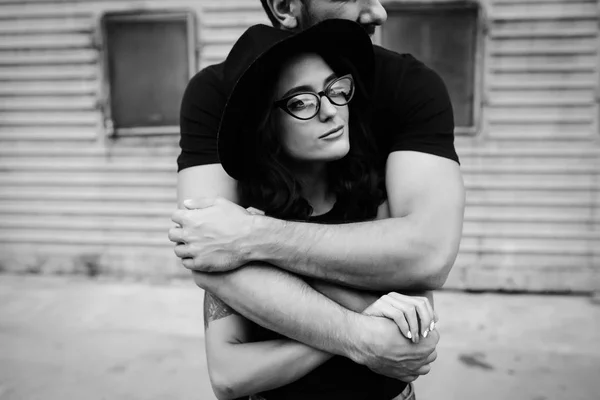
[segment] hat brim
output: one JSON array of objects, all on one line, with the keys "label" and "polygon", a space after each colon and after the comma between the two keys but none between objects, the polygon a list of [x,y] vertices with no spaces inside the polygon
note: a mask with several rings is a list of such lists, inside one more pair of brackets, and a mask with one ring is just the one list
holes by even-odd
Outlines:
[{"label": "hat brim", "polygon": [[259,123],[253,103],[257,93],[261,93],[261,74],[265,74],[265,67],[275,67],[282,58],[301,51],[313,51],[323,55],[327,59],[335,60],[342,59],[351,65],[356,80],[368,88],[372,80],[374,60],[372,44],[368,35],[360,25],[355,22],[345,20],[331,19],[319,23],[297,34],[291,34],[274,44],[256,58],[241,75],[234,86],[225,106],[218,132],[218,151],[220,162],[227,173],[232,177],[238,180],[248,177],[252,171],[253,157],[252,150],[246,144],[253,138],[248,137],[248,132],[252,132]]}]

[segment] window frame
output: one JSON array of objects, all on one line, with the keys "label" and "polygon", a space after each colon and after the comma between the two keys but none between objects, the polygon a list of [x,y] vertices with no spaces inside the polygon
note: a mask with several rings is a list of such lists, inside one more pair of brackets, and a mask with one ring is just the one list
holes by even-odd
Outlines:
[{"label": "window frame", "polygon": [[100,75],[100,87],[98,105],[102,115],[102,125],[105,136],[113,138],[128,137],[153,136],[178,135],[180,129],[178,125],[153,126],[145,126],[125,128],[117,128],[112,117],[112,99],[109,68],[109,53],[107,37],[107,22],[122,21],[126,22],[151,21],[182,21],[186,22],[187,40],[188,70],[188,81],[196,74],[198,64],[197,39],[197,23],[195,13],[189,9],[167,9],[161,10],[145,9],[141,10],[112,11],[103,13],[99,19],[97,39],[97,47],[99,51]]},{"label": "window frame", "polygon": [[472,124],[468,126],[455,126],[455,135],[474,136],[480,133],[482,129],[484,105],[487,97],[484,85],[484,65],[486,57],[486,48],[485,43],[488,31],[488,20],[485,8],[482,4],[480,0],[386,0],[381,2],[388,13],[388,20],[382,27],[378,27],[373,38],[375,44],[382,45],[382,30],[385,29],[385,25],[390,23],[389,18],[390,14],[396,11],[408,10],[431,9],[435,7],[443,7],[447,9],[458,9],[466,7],[474,7],[477,11],[477,19],[475,22],[476,31],[474,40],[475,47],[473,81],[473,113]]}]

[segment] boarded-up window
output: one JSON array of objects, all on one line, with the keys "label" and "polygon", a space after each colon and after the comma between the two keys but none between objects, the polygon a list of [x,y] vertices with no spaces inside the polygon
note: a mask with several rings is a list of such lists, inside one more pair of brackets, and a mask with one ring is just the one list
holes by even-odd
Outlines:
[{"label": "boarded-up window", "polygon": [[385,5],[389,19],[383,27],[381,40],[383,46],[400,53],[410,53],[441,75],[447,86],[453,105],[457,132],[473,132],[476,122],[478,94],[475,86],[479,7],[477,3],[465,2],[437,3],[389,3]]},{"label": "boarded-up window", "polygon": [[105,107],[105,114],[109,127],[117,135],[178,133],[179,109],[186,85],[196,68],[195,49],[195,30],[192,15],[186,12],[141,13],[107,14],[103,17],[104,60],[105,86],[107,97]]}]

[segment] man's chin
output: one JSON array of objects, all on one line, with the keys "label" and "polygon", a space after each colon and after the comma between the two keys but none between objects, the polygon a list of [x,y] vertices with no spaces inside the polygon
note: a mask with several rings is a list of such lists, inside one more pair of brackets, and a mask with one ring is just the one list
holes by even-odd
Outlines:
[{"label": "man's chin", "polygon": [[375,32],[376,26],[374,25],[361,25],[367,34],[372,38]]}]

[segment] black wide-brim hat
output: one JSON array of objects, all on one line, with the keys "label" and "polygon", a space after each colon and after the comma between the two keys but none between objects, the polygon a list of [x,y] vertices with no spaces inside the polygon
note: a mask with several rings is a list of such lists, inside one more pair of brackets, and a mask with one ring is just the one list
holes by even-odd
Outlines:
[{"label": "black wide-brim hat", "polygon": [[307,52],[319,53],[328,62],[341,62],[350,68],[358,89],[369,92],[373,78],[374,58],[371,40],[365,30],[356,22],[337,19],[326,20],[298,33],[294,33],[264,25],[253,25],[235,43],[224,64],[224,79],[230,93],[221,120],[218,133],[218,150],[220,162],[227,173],[232,177],[239,180],[249,177],[253,173],[254,159],[254,142],[261,115],[264,114],[265,102],[257,99],[265,95],[265,79],[275,79],[275,76],[265,76],[276,70],[283,60],[292,55]]}]

